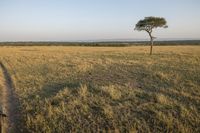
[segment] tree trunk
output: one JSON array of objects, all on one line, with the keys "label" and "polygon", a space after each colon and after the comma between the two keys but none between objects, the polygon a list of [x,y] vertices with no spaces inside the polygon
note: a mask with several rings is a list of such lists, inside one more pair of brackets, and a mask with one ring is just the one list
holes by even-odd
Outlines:
[{"label": "tree trunk", "polygon": [[153,37],[151,35],[150,40],[151,42],[150,46],[151,44],[150,51],[150,55],[152,55],[153,49]]},{"label": "tree trunk", "polygon": [[150,55],[152,55],[153,51],[153,41],[154,37],[150,34],[153,33],[151,31],[147,31],[149,35],[150,39]]}]

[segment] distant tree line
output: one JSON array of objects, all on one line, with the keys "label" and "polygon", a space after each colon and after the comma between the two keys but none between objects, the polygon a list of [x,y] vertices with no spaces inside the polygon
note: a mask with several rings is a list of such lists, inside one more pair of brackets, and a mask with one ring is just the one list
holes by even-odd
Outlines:
[{"label": "distant tree line", "polygon": [[[147,41],[137,41],[131,42],[133,41],[129,41],[127,42],[0,42],[0,46],[86,46],[103,47],[118,47],[135,46],[149,46],[149,42]],[[179,40],[175,41],[156,41],[155,40],[154,45],[161,46],[180,45],[200,45],[200,40]]]}]

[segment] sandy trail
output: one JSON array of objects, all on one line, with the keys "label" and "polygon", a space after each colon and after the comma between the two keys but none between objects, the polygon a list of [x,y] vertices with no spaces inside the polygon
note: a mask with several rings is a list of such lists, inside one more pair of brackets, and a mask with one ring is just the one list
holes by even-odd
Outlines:
[{"label": "sandy trail", "polygon": [[14,90],[15,88],[11,77],[7,69],[1,61],[0,64],[0,68],[3,73],[4,84],[3,95],[2,103],[5,110],[7,116],[7,120],[6,124],[7,124],[5,131],[7,133],[20,133],[20,131],[17,127],[17,125],[19,118],[19,110],[18,112],[19,103],[17,98],[15,94],[14,95]]}]

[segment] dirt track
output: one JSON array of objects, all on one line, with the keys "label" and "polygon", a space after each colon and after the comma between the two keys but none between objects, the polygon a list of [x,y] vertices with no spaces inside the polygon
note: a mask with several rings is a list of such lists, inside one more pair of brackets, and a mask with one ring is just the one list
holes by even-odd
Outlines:
[{"label": "dirt track", "polygon": [[15,88],[11,77],[7,69],[1,61],[0,63],[0,69],[2,70],[4,78],[3,77],[4,81],[3,80],[4,84],[3,95],[2,103],[6,113],[7,117],[6,126],[7,124],[5,131],[7,133],[20,133],[20,131],[17,127],[18,119],[19,121],[19,116],[20,116],[18,111],[19,103],[14,93]]}]

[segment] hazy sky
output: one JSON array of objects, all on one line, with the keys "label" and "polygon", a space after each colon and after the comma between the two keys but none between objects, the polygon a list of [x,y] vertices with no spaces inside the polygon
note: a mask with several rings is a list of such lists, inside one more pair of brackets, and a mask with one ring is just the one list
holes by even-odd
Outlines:
[{"label": "hazy sky", "polygon": [[144,32],[140,32],[134,31],[134,27],[138,20],[142,19],[146,16],[156,16],[165,17],[168,22],[169,29],[159,29],[154,32],[154,36],[161,38],[196,38],[200,39],[200,0],[0,0],[0,41],[65,41],[88,40],[111,39],[133,39],[148,38],[148,35]]}]

